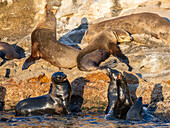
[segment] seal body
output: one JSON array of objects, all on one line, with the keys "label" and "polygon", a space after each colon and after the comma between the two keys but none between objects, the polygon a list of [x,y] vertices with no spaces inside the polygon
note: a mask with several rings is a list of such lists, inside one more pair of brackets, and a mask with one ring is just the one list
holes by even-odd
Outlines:
[{"label": "seal body", "polygon": [[108,75],[110,79],[110,83],[108,88],[108,92],[107,96],[108,100],[108,105],[106,109],[105,114],[108,114],[111,109],[112,111],[116,102],[117,96],[117,89],[116,80],[117,78],[115,74],[113,73],[112,72],[110,68],[107,68],[107,73],[108,71],[107,75]]},{"label": "seal body", "polygon": [[0,57],[3,59],[9,60],[14,59],[19,59],[20,58],[19,55],[12,46],[5,42],[0,42]]},{"label": "seal body", "polygon": [[[101,62],[106,60],[110,55],[111,54],[117,57],[122,61],[129,63],[127,58],[120,50],[117,45],[118,42],[129,42],[133,39],[125,30],[121,29],[108,29],[101,32],[90,42],[88,46],[81,50],[77,57],[77,65],[78,69],[82,70],[83,71],[90,71],[99,69],[102,67],[99,67],[99,66]],[[120,32],[121,30],[121,33],[125,33],[120,35],[117,33]]]},{"label": "seal body", "polygon": [[168,23],[168,21],[158,15],[154,13],[143,12],[145,13],[140,13],[124,16],[109,20],[98,23],[90,26],[86,32],[84,38],[85,38],[87,42],[91,42],[94,38],[99,32],[109,28],[115,28],[116,25],[116,28],[121,28],[126,30],[132,34],[139,34],[144,33],[149,34],[164,41],[168,43],[170,42],[170,23]]},{"label": "seal body", "polygon": [[16,107],[16,116],[20,116],[22,115],[27,116],[34,115],[51,114],[66,114],[70,111],[68,111],[68,106],[70,101],[71,91],[71,87],[66,75],[62,72],[57,72],[53,74],[51,78],[52,82],[51,89],[49,93],[49,94],[38,97],[25,99],[19,102]]},{"label": "seal body", "polygon": [[127,113],[126,118],[126,120],[142,120],[142,112],[143,108],[142,97],[139,97],[132,106]]},{"label": "seal body", "polygon": [[119,74],[116,81],[117,83],[117,97],[115,105],[113,111],[115,119],[116,118],[120,119],[124,119],[124,120],[126,119],[126,115],[128,111],[131,107],[133,103],[131,97],[128,85],[127,84],[125,77],[123,75]]},{"label": "seal body", "polygon": [[27,59],[26,60],[22,68],[23,70],[28,68],[31,64],[35,63],[36,61],[37,60],[41,58],[51,63],[52,65],[63,68],[72,68],[76,66],[76,59],[79,52],[79,50],[61,43],[60,42],[56,40],[56,20],[55,15],[52,8],[47,6],[46,7],[45,15],[37,26],[35,30],[32,32],[31,37],[32,46],[31,49],[31,56]]}]

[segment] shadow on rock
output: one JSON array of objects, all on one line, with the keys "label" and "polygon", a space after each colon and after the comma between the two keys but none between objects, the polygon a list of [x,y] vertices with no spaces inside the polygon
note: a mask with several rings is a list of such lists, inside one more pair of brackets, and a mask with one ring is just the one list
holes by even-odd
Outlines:
[{"label": "shadow on rock", "polygon": [[139,80],[138,79],[134,74],[127,72],[124,71],[123,73],[126,79],[130,90],[132,101],[135,102],[137,100],[136,91],[139,85]]},{"label": "shadow on rock", "polygon": [[168,18],[164,17],[163,18],[169,22],[170,24],[170,20]]},{"label": "shadow on rock", "polygon": [[83,103],[84,85],[85,86],[87,82],[90,82],[83,77],[79,77],[77,78],[71,83],[72,93],[71,100],[70,104],[69,109],[72,113],[77,113],[82,111],[81,108],[81,107]]},{"label": "shadow on rock", "polygon": [[0,86],[0,111],[2,111],[5,105],[5,100],[4,102],[6,93],[6,88],[2,86]]},{"label": "shadow on rock", "polygon": [[83,17],[85,18],[82,18],[81,23],[78,27],[72,30],[66,34],[59,38],[59,41],[64,44],[69,45],[76,48],[80,49],[81,48],[77,45],[80,44],[83,37],[85,33],[85,32],[88,28],[88,22],[87,18]]},{"label": "shadow on rock", "polygon": [[155,111],[157,108],[157,103],[160,101],[164,101],[164,99],[162,91],[162,85],[159,83],[158,85],[157,83],[152,91],[151,98],[150,107],[149,105],[149,110],[155,112]]}]

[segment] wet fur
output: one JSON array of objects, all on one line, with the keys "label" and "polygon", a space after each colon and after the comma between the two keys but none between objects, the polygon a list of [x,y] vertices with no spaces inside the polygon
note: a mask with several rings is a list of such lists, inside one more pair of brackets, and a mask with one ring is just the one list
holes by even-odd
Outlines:
[{"label": "wet fur", "polygon": [[119,75],[121,76],[121,79],[118,79],[116,80],[117,84],[117,96],[116,103],[114,107],[114,117],[120,119],[124,119],[124,120],[126,119],[126,115],[128,111],[131,107],[133,103],[131,97],[128,85],[127,84],[125,77],[123,75]]},{"label": "wet fur", "polygon": [[[35,115],[52,114],[65,114],[69,113],[68,108],[68,106],[70,102],[71,91],[71,87],[69,82],[66,78],[66,75],[61,72],[56,72],[56,73],[52,74],[54,75],[57,73],[58,73],[57,76],[52,77],[52,83],[51,87],[49,94],[38,97],[25,99],[19,102],[16,107],[16,116],[23,116],[21,115],[28,116]],[[63,78],[65,79],[62,79]]]}]

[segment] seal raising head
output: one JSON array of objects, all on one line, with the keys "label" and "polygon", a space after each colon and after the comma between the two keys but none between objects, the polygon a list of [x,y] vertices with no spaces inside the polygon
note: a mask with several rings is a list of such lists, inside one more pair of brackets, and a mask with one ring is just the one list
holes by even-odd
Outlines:
[{"label": "seal raising head", "polygon": [[114,107],[114,116],[115,118],[124,119],[124,120],[126,119],[126,115],[128,111],[131,107],[133,103],[131,97],[128,85],[127,84],[125,77],[121,74],[120,73],[117,77],[117,96],[116,103]]},{"label": "seal raising head", "polygon": [[20,116],[22,115],[26,116],[33,115],[52,114],[65,114],[69,113],[68,108],[68,106],[70,102],[71,91],[71,87],[66,75],[62,72],[57,72],[53,74],[51,78],[52,82],[51,88],[49,93],[46,95],[45,95],[38,97],[31,98],[25,99],[19,102],[16,107],[16,116]]}]

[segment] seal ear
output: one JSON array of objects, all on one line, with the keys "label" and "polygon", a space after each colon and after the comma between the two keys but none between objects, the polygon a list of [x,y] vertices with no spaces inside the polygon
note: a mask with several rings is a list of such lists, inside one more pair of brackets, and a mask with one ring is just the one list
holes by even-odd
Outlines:
[{"label": "seal ear", "polygon": [[112,31],[112,32],[116,38],[117,42],[118,41],[118,37],[116,31]]}]

